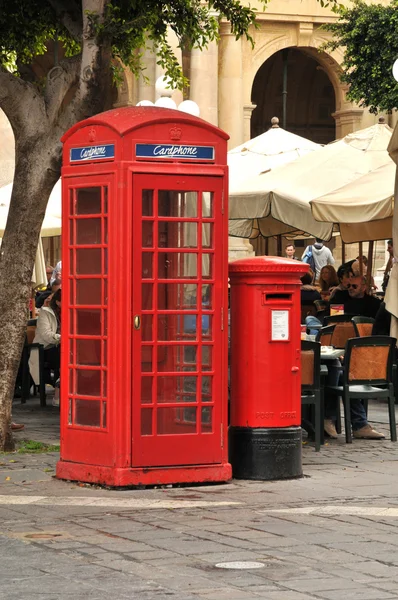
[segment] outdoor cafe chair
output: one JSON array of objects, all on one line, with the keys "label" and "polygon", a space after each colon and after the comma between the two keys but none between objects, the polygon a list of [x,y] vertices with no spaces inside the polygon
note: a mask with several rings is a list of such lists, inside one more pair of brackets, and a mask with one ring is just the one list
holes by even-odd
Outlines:
[{"label": "outdoor cafe chair", "polygon": [[31,377],[29,367],[29,359],[31,351],[39,352],[39,384],[40,406],[46,406],[45,379],[44,345],[33,342],[36,331],[36,319],[30,319],[28,323],[22,355],[22,386],[21,403],[25,404],[27,399],[29,398],[31,385]]},{"label": "outdoor cafe chair", "polygon": [[320,328],[316,337],[316,341],[321,343],[319,344],[322,346],[331,346],[332,337],[334,330],[335,326],[333,325],[329,325],[331,326],[322,327]]},{"label": "outdoor cafe chair", "polygon": [[320,346],[319,342],[301,341],[301,402],[302,406],[313,406],[315,437],[315,452],[320,450],[323,427],[323,397],[321,392],[320,377],[321,373],[320,366]]},{"label": "outdoor cafe chair", "polygon": [[368,400],[384,398],[388,400],[389,417],[391,441],[397,441],[394,398],[393,373],[392,375],[396,340],[387,336],[369,336],[350,339],[346,342],[342,385],[336,386],[327,386],[326,388],[330,393],[342,398],[343,402],[346,439],[346,443],[352,443],[350,408],[351,399],[359,399],[364,402],[366,411]]},{"label": "outdoor cafe chair", "polygon": [[351,320],[354,326],[355,333],[355,337],[362,337],[372,335],[372,331],[375,321],[376,320],[370,317],[354,316]]}]

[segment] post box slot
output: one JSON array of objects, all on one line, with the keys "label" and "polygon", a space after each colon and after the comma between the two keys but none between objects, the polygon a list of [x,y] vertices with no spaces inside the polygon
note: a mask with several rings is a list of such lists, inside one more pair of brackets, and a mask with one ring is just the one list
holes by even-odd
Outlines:
[{"label": "post box slot", "polygon": [[291,300],[292,296],[290,293],[267,293],[266,296],[266,301],[281,300]]}]

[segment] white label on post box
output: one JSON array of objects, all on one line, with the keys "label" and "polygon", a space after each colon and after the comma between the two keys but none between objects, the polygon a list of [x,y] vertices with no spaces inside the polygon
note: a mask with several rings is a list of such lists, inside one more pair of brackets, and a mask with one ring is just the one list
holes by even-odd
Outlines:
[{"label": "white label on post box", "polygon": [[271,325],[271,341],[287,341],[289,338],[289,311],[285,310],[272,310]]}]

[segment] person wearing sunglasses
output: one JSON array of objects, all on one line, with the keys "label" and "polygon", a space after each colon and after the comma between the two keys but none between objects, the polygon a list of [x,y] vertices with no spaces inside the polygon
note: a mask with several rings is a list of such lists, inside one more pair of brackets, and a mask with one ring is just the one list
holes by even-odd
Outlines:
[{"label": "person wearing sunglasses", "polygon": [[362,276],[352,276],[347,284],[347,289],[349,297],[344,303],[344,313],[368,317],[375,318],[381,303],[380,299],[367,293],[367,285],[366,278]]}]

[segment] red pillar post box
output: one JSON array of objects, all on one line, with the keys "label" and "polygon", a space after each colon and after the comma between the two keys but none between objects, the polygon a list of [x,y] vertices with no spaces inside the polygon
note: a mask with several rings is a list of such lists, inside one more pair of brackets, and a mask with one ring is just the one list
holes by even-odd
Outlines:
[{"label": "red pillar post box", "polygon": [[288,259],[264,256],[235,261],[229,265],[231,292],[231,412],[229,435],[230,457],[234,477],[250,479],[278,479],[302,476],[301,446],[300,307],[300,276],[308,270],[308,265]]},{"label": "red pillar post box", "polygon": [[63,187],[61,369],[61,457],[56,469],[59,478],[121,486],[228,480],[232,476],[227,454],[227,278],[228,267],[227,134],[207,122],[179,111],[150,107],[126,107],[99,114],[75,125],[64,136],[62,180]]}]

